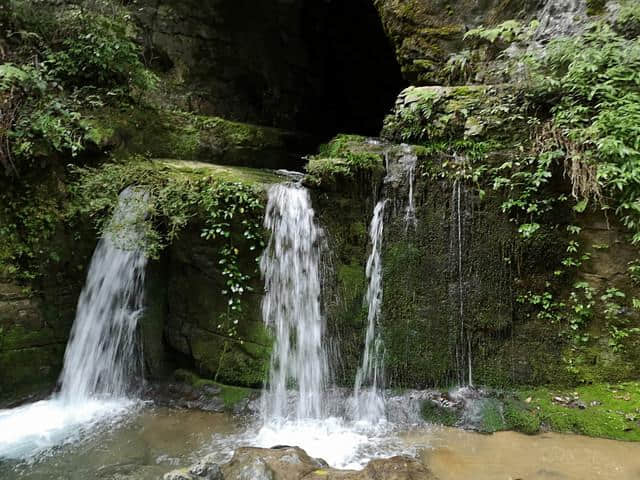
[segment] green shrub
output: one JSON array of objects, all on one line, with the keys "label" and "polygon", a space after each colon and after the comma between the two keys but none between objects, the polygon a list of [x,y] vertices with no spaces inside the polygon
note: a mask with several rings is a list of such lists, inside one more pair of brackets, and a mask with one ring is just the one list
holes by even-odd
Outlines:
[{"label": "green shrub", "polygon": [[87,112],[111,104],[130,101],[135,94],[155,85],[156,78],[141,62],[141,47],[135,43],[135,28],[126,9],[114,7],[110,12],[72,6],[54,6],[35,0],[14,0],[3,11],[11,53],[9,62],[0,65],[0,108],[3,113],[0,119],[0,163],[7,173],[16,173],[32,166],[42,158],[54,158],[60,154],[74,157],[91,142],[83,119]]}]

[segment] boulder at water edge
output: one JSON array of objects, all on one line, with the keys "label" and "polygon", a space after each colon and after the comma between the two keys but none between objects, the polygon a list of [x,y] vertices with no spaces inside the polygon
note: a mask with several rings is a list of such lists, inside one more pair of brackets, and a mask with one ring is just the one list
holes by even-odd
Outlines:
[{"label": "boulder at water edge", "polygon": [[297,447],[281,447],[268,449],[249,447],[238,448],[231,461],[220,468],[212,461],[211,456],[205,457],[191,468],[171,472],[165,475],[164,480],[197,480],[201,479],[214,480],[344,480],[437,480],[436,476],[426,467],[413,458],[398,456],[387,459],[372,460],[362,471],[329,469],[323,460],[310,457],[305,451]]}]

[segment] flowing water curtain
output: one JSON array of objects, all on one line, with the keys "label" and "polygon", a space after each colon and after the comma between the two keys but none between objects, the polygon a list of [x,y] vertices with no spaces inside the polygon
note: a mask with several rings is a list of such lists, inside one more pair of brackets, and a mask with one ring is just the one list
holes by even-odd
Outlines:
[{"label": "flowing water curtain", "polygon": [[60,397],[70,403],[79,402],[98,395],[118,398],[127,396],[142,376],[142,355],[136,332],[139,316],[143,310],[145,269],[148,260],[144,252],[144,229],[138,228],[148,211],[148,195],[141,189],[129,188],[121,193],[116,211],[97,247],[92,258],[85,286],[79,298],[76,316],[65,355],[64,365],[60,380],[61,386]]},{"label": "flowing water curtain", "polygon": [[384,347],[381,335],[377,331],[380,325],[383,290],[382,250],[384,237],[385,208],[393,191],[392,185],[397,184],[402,193],[404,230],[407,235],[410,229],[414,231],[417,226],[417,218],[415,200],[415,175],[418,157],[410,146],[402,145],[399,150],[387,149],[385,153],[385,166],[387,173],[384,180],[383,197],[375,206],[369,232],[371,247],[371,251],[366,266],[366,275],[369,282],[365,299],[368,310],[368,319],[362,363],[356,374],[353,396],[353,417],[357,420],[375,423],[385,419],[384,382]]},{"label": "flowing water curtain", "polygon": [[381,311],[382,293],[382,248],[384,221],[384,216],[386,200],[380,200],[375,207],[370,229],[370,237],[372,248],[366,267],[366,273],[368,280],[368,286],[366,297],[368,308],[368,320],[362,364],[357,372],[354,388],[354,416],[358,420],[376,421],[384,417],[384,402],[382,393],[383,347],[379,333],[376,333]]},{"label": "flowing water curtain", "polygon": [[[274,330],[275,338],[268,383],[263,396],[263,413],[266,420],[290,418],[293,413],[296,419],[321,418],[325,415],[324,395],[327,385],[328,365],[325,341],[325,321],[321,308],[321,257],[325,240],[324,231],[315,223],[315,214],[308,191],[297,184],[281,184],[270,187],[264,225],[271,232],[269,242],[260,262],[266,290],[262,307],[263,321]],[[294,411],[289,410],[289,387],[295,388],[297,395]]]}]

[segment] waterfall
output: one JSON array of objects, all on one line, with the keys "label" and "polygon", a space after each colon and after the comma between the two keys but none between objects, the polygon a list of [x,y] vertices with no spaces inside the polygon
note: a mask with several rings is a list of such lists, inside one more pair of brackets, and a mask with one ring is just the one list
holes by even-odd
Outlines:
[{"label": "waterfall", "polygon": [[417,157],[408,145],[402,145],[403,154],[400,160],[401,164],[403,164],[407,171],[408,194],[407,205],[405,211],[405,231],[408,231],[409,227],[413,227],[415,229],[417,225],[417,220],[415,206],[414,190],[415,178],[415,172],[417,160]]},{"label": "waterfall", "polygon": [[406,189],[407,194],[404,212],[405,234],[411,228],[415,229],[417,224],[414,189],[417,157],[410,146],[403,144],[391,162],[391,149],[386,150],[384,155],[387,174],[384,180],[385,187],[383,193],[383,197],[375,206],[369,233],[372,248],[366,266],[366,273],[368,284],[366,299],[368,310],[365,344],[362,363],[357,372],[354,386],[353,401],[354,417],[358,420],[363,420],[375,423],[385,418],[385,408],[383,392],[384,349],[380,334],[375,332],[380,320],[383,293],[382,276],[382,249],[384,226],[385,207],[391,184],[398,184],[402,190]]},{"label": "waterfall", "polygon": [[473,386],[472,367],[472,361],[471,338],[465,320],[465,307],[464,302],[465,296],[464,281],[463,258],[463,228],[464,230],[463,217],[464,214],[462,196],[463,190],[461,180],[457,179],[453,182],[451,206],[452,204],[451,217],[452,232],[451,239],[451,254],[454,259],[457,276],[457,307],[459,327],[459,335],[456,344],[456,357],[458,365],[459,377],[459,383]]},{"label": "waterfall", "polygon": [[322,418],[324,414],[323,395],[325,390],[328,367],[324,341],[325,322],[321,309],[321,285],[320,262],[324,233],[316,224],[309,194],[307,190],[296,184],[281,184],[270,187],[264,225],[270,232],[269,243],[259,263],[265,283],[266,292],[262,307],[263,320],[275,333],[275,342],[271,360],[268,387],[263,396],[263,414],[266,420],[280,419],[285,421],[289,416],[287,387],[295,387],[297,391],[295,410],[295,419]]},{"label": "waterfall", "polygon": [[82,439],[101,422],[111,419],[115,420],[128,411],[135,402],[127,398],[142,375],[141,353],[136,341],[137,320],[142,310],[144,273],[147,261],[142,248],[143,237],[137,222],[147,214],[147,195],[142,191],[129,188],[120,194],[118,206],[104,236],[99,242],[92,258],[85,286],[80,296],[75,319],[65,356],[63,369],[60,379],[61,391],[49,399],[9,410],[0,410],[0,458],[24,458],[36,455],[55,445],[68,443]]},{"label": "waterfall", "polygon": [[354,395],[355,417],[360,420],[377,421],[384,417],[384,402],[380,383],[383,366],[382,339],[376,333],[376,326],[380,317],[382,297],[382,258],[381,260],[384,220],[384,215],[386,200],[380,200],[375,207],[370,229],[370,237],[372,248],[366,267],[368,286],[366,297],[368,308],[368,320],[362,364],[357,372],[354,389]]},{"label": "waterfall", "polygon": [[125,189],[120,196],[119,204],[105,235],[100,240],[91,261],[85,286],[78,301],[76,317],[66,351],[64,365],[60,380],[61,385],[60,396],[66,402],[73,403],[95,396],[124,397],[129,393],[133,381],[140,379],[142,372],[140,350],[136,341],[137,321],[143,307],[144,274],[147,260],[142,248],[142,239],[137,228],[131,228],[146,212],[146,195],[139,190]]}]

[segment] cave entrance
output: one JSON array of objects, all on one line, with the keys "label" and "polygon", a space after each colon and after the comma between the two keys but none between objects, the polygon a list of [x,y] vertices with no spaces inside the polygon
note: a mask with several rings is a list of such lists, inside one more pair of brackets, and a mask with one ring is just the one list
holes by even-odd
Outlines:
[{"label": "cave entrance", "polygon": [[379,135],[384,115],[392,106],[397,94],[404,85],[398,63],[372,0],[183,0],[161,10],[157,7],[143,10],[154,13],[143,18],[152,37],[155,57],[163,59],[161,69],[179,79],[184,89],[188,109],[202,114],[222,116],[227,119],[309,133],[316,138],[326,139],[340,132]]},{"label": "cave entrance", "polygon": [[[379,135],[384,117],[390,111],[400,90],[406,86],[392,46],[384,31],[377,10],[371,0],[331,0],[327,2],[310,0],[305,3],[315,5],[308,8],[305,20],[306,42],[313,58],[317,59],[322,67],[322,90],[319,95],[305,99],[311,109],[304,111],[299,123],[304,129],[328,136],[341,132],[375,136]],[[317,3],[323,3],[323,8],[318,8]]]}]

